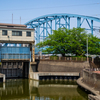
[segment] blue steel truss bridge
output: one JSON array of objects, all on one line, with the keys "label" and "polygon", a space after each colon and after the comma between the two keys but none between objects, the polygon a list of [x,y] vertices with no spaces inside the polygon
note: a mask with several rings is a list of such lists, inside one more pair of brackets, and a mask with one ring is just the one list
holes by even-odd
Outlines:
[{"label": "blue steel truss bridge", "polygon": [[[56,29],[64,27],[69,29],[72,28],[72,24],[74,28],[75,27],[81,27],[87,29],[85,30],[90,30],[90,32],[93,36],[94,31],[98,30],[99,32],[100,27],[98,26],[99,27],[94,26],[94,22],[96,22],[100,23],[100,18],[98,18],[90,16],[86,16],[74,14],[70,14],[63,13],[59,14],[51,14],[35,18],[35,19],[28,21],[30,22],[25,23],[25,26],[26,24],[28,28],[34,28],[35,30],[35,43],[39,43],[39,42],[44,40],[46,36],[47,38],[48,34],[52,34],[52,30],[58,30]],[[73,22],[73,18],[75,19]],[[84,24],[85,22],[85,26]]]}]

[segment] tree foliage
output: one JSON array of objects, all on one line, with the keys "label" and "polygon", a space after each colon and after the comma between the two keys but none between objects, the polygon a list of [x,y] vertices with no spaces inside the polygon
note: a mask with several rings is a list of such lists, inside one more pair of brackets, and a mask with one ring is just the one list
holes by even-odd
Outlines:
[{"label": "tree foliage", "polygon": [[77,55],[75,56],[82,56],[86,54],[86,50],[87,44],[86,45],[87,38],[88,36],[88,47],[89,45],[88,49],[90,54],[100,54],[100,48],[99,50],[100,44],[100,39],[96,37],[91,35],[92,34],[86,34],[86,32],[84,28],[75,28],[68,30],[70,29],[63,28],[61,28],[57,30],[53,30],[53,34],[49,34],[49,35],[44,41],[37,44],[36,46],[39,48],[43,47],[47,46],[46,47],[43,51],[44,52],[58,54],[62,54],[62,56],[66,56],[64,55],[68,53],[75,54]]}]

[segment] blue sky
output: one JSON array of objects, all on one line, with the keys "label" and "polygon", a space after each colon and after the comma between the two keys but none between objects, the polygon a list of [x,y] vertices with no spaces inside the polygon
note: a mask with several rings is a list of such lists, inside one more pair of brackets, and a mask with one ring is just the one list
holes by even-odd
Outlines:
[{"label": "blue sky", "polygon": [[21,24],[24,24],[29,21],[37,17],[39,17],[43,15],[51,14],[56,13],[66,13],[75,14],[91,16],[98,17],[100,18],[100,0],[0,0],[0,23],[12,23],[12,13],[13,15],[13,23],[16,24],[20,24],[20,16],[21,18]]}]

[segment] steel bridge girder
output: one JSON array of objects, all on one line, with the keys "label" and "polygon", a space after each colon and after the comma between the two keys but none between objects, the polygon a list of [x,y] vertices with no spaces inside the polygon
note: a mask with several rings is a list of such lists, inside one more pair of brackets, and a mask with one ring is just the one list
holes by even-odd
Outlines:
[{"label": "steel bridge girder", "polygon": [[[77,27],[81,27],[85,20],[86,20],[87,23],[90,28],[92,34],[93,36],[93,21],[95,21],[100,22],[100,18],[93,17],[89,16],[86,16],[74,14],[69,14],[63,13],[61,14],[51,14],[39,17],[32,20],[31,20],[24,25],[27,25],[29,27],[37,29],[36,30],[36,35],[37,37],[36,38],[39,42],[38,38],[39,40],[41,36],[42,38],[42,34],[44,38],[43,39],[47,36],[48,36],[49,31],[47,30],[50,30],[50,34],[52,34],[53,24],[52,26],[52,21],[56,20],[55,21],[55,29],[56,31],[58,26],[60,27],[58,28],[65,27],[69,29],[70,29],[70,19],[73,18],[77,18]],[[61,22],[61,19],[64,19],[65,23],[66,24],[62,24]],[[89,19],[90,21],[91,22],[88,21]]]}]

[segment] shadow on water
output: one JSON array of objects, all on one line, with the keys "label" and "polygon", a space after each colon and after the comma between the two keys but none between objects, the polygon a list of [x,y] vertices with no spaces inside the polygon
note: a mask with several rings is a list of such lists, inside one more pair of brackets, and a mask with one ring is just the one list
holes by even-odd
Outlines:
[{"label": "shadow on water", "polygon": [[0,83],[0,100],[88,100],[87,98],[87,94],[78,87],[75,81],[36,81],[24,79],[10,79],[5,82],[7,83]]},{"label": "shadow on water", "polygon": [[86,91],[82,88],[78,86],[77,88],[77,92],[83,97],[87,100],[88,100],[88,98],[87,94],[90,94],[90,92]]}]

